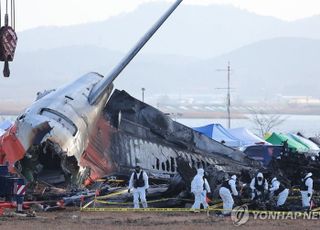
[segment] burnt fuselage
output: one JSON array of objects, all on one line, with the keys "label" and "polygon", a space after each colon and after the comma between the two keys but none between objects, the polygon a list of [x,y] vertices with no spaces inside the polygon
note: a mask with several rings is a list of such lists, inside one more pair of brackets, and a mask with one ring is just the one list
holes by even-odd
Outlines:
[{"label": "burnt fuselage", "polygon": [[182,0],[176,0],[172,5],[131,50],[110,72],[106,77],[96,73],[90,73],[67,85],[42,95],[16,120],[15,125],[0,138],[0,163],[9,164],[10,168],[19,170],[33,180],[33,174],[40,174],[48,169],[49,174],[58,167],[58,179],[52,181],[60,181],[60,175],[67,174],[77,178],[78,183],[84,180],[88,182],[106,176],[128,176],[130,169],[139,163],[152,177],[168,179],[176,173],[177,157],[182,157],[195,168],[213,165],[217,168],[229,172],[238,172],[242,169],[249,169],[255,166],[254,162],[245,157],[243,153],[227,147],[187,127],[173,121],[158,110],[131,97],[127,93],[116,91],[109,97],[113,88],[113,82],[175,10],[181,4]]},{"label": "burnt fuselage", "polygon": [[[101,140],[111,129],[103,127],[101,128],[97,125],[105,126],[100,119],[102,117],[101,113],[108,100],[113,87],[113,82],[144,46],[177,8],[181,4],[182,0],[176,0],[171,6],[145,34],[120,62],[112,69],[106,77],[96,73],[90,73],[80,78],[74,82],[58,89],[40,94],[35,102],[16,120],[15,125],[0,138],[0,163],[4,163],[9,165],[12,171],[17,169],[26,175],[29,174],[29,178],[33,180],[34,174],[38,174],[44,171],[43,165],[54,169],[60,162],[60,172],[75,175],[76,170],[82,178],[90,177],[90,167],[83,167],[80,161],[88,163],[93,161],[100,166],[101,170],[99,175],[107,173],[114,168],[107,164],[109,155],[96,159],[94,154],[103,152],[105,143],[110,143],[105,139]],[[97,169],[93,172],[99,173]],[[72,165],[77,164],[76,168]],[[105,160],[106,163],[101,162]]]},{"label": "burnt fuselage", "polygon": [[242,169],[249,170],[256,169],[260,166],[257,162],[249,159],[241,152],[221,144],[192,129],[174,121],[169,117],[160,111],[132,97],[124,91],[120,91],[116,90],[109,100],[97,125],[95,133],[90,137],[89,146],[82,157],[81,164],[91,169],[91,179],[108,176],[127,177],[130,175],[130,170],[138,164],[145,170],[147,170],[151,178],[160,179],[168,179],[177,173],[177,157],[183,157],[193,168],[206,167],[213,165],[219,170],[231,173],[240,173]]}]

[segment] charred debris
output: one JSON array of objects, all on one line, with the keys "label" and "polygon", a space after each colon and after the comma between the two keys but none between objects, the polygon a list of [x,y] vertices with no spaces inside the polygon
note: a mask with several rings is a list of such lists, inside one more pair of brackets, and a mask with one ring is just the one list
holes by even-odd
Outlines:
[{"label": "charred debris", "polygon": [[[242,152],[223,145],[192,129],[174,121],[168,116],[155,108],[132,97],[124,91],[115,90],[111,96],[101,115],[96,135],[90,137],[89,147],[95,149],[97,153],[93,158],[83,157],[82,165],[86,162],[88,178],[98,172],[105,172],[104,176],[97,180],[92,180],[89,186],[83,187],[83,180],[78,177],[80,168],[75,158],[69,158],[51,143],[47,141],[40,144],[32,149],[32,157],[27,155],[18,163],[22,174],[30,180],[28,170],[34,170],[31,178],[33,182],[29,188],[29,198],[35,200],[56,200],[63,199],[65,205],[79,205],[81,199],[90,200],[97,195],[98,190],[100,196],[111,194],[117,192],[116,196],[108,197],[109,205],[124,206],[133,199],[126,191],[128,180],[133,168],[138,164],[148,173],[152,185],[149,190],[148,199],[151,207],[183,207],[193,199],[190,193],[190,185],[197,168],[204,168],[212,191],[211,198],[217,198],[219,187],[226,175],[238,174],[243,199],[250,197],[251,191],[247,185],[257,171],[263,171],[270,179],[276,174],[290,188],[297,186],[301,177],[301,173],[307,170],[312,171],[317,179],[319,176],[319,160],[309,158],[302,154],[286,152],[278,159],[274,158],[266,168],[260,162],[250,159]],[[270,201],[258,203],[252,205],[270,209]],[[52,206],[48,206],[47,210],[52,210]]]},{"label": "charred debris", "polygon": [[[274,159],[268,167],[263,167],[261,163],[249,158],[242,152],[219,143],[192,129],[174,121],[168,116],[155,108],[132,97],[124,91],[113,90],[113,82],[180,4],[183,0],[177,0],[150,30],[142,38],[121,62],[105,77],[97,73],[90,73],[63,87],[38,94],[37,100],[18,117],[14,125],[0,137],[0,163],[7,165],[10,171],[24,177],[28,182],[27,200],[46,201],[42,208],[48,210],[60,209],[62,205],[56,205],[56,200],[61,200],[60,204],[79,204],[82,199],[89,200],[96,196],[107,195],[108,199],[124,205],[131,198],[126,191],[127,182],[133,168],[138,165],[149,174],[151,186],[148,197],[151,206],[173,207],[182,206],[191,198],[189,185],[198,167],[206,170],[213,198],[226,174],[236,174],[241,181],[242,191],[246,193],[246,186],[255,173],[262,170],[271,177],[275,174],[280,175],[291,186],[295,185],[302,171],[306,169],[311,170],[319,179],[319,159],[308,159],[303,155],[291,155],[284,150],[280,159]],[[160,198],[162,202],[155,202]]]},{"label": "charred debris", "polygon": [[[74,157],[69,157],[56,145],[49,140],[32,146],[22,160],[16,162],[16,168],[30,183],[30,189],[36,189],[40,182],[45,188],[49,199],[54,195],[49,192],[80,190],[84,188],[82,183],[99,173],[105,175],[101,178],[115,186],[114,181],[118,181],[124,187],[132,170],[138,163],[147,172],[151,181],[161,187],[169,187],[170,192],[166,190],[167,195],[178,194],[189,186],[190,175],[183,171],[186,163],[191,169],[202,168],[210,168],[215,172],[234,174],[241,172],[252,174],[260,168],[261,164],[249,158],[242,152],[223,145],[192,129],[174,121],[168,116],[155,108],[132,97],[124,91],[115,90],[104,109],[98,122],[99,124],[95,134],[90,137],[89,148],[94,149],[95,155],[83,155],[81,165],[86,166],[87,178],[80,177],[80,167]],[[39,129],[39,141],[50,128]],[[96,188],[97,184],[101,187],[103,183],[92,180],[91,187]],[[170,187],[171,183],[179,186]],[[211,186],[216,187],[216,182]]]}]

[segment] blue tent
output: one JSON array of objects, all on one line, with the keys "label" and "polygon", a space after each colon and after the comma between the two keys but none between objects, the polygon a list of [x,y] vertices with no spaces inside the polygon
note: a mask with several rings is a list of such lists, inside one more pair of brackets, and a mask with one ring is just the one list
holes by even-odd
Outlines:
[{"label": "blue tent", "polygon": [[209,124],[209,125],[198,127],[192,128],[195,130],[219,142],[223,143],[228,146],[233,147],[238,147],[242,146],[242,141],[239,139],[230,134],[222,125],[218,124]]}]

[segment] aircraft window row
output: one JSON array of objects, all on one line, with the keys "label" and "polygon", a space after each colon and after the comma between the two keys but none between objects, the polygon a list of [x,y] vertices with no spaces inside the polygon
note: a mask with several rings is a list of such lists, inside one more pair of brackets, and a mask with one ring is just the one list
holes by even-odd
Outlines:
[{"label": "aircraft window row", "polygon": [[[169,161],[168,158],[166,161],[160,162],[160,161],[157,157],[156,160],[156,164],[152,166],[155,169],[170,172],[175,172],[176,170],[176,158],[172,157],[171,156]],[[209,166],[210,164],[207,159],[202,160],[198,159],[195,160],[194,158],[186,154],[181,156],[185,157],[183,158],[189,162],[191,167],[194,168],[198,169],[199,168],[205,168]]]},{"label": "aircraft window row", "polygon": [[157,157],[156,159],[156,169],[159,170],[160,162],[160,161]]},{"label": "aircraft window row", "polygon": [[[164,161],[166,162],[161,162],[161,170],[164,171],[171,172],[175,172],[176,170],[176,166],[175,159],[174,157],[170,157],[170,161],[168,160]],[[157,158],[156,157],[156,162],[155,167],[153,164],[153,168],[157,168],[155,169],[160,170],[160,160]]]},{"label": "aircraft window row", "polygon": [[205,168],[209,166],[210,164],[207,159],[205,159],[206,161],[198,159],[195,159],[191,156],[187,154],[182,154],[182,156],[183,156],[185,160],[189,161],[191,167],[194,168]]},{"label": "aircraft window row", "polygon": [[170,157],[171,165],[171,172],[174,172],[176,167],[175,165],[175,161],[173,157]]}]

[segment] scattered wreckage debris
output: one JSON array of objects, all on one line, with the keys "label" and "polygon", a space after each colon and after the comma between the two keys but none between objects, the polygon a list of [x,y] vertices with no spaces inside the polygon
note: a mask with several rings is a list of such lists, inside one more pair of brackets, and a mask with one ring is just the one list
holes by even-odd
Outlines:
[{"label": "scattered wreckage debris", "polygon": [[142,38],[121,62],[105,77],[96,73],[90,73],[80,78],[74,82],[58,89],[42,94],[22,115],[18,117],[15,123],[0,139],[0,163],[9,165],[11,172],[18,171],[24,175],[28,180],[33,181],[42,177],[48,182],[55,184],[65,183],[77,187],[83,184],[87,185],[98,179],[115,171],[116,165],[112,164],[109,154],[104,151],[109,148],[112,141],[103,130],[116,131],[101,120],[102,112],[108,100],[113,88],[113,82],[122,71],[138,53],[180,4],[183,0],[177,0],[159,20]]},{"label": "scattered wreckage debris", "polygon": [[[165,114],[149,105],[134,98],[124,91],[115,90],[112,94],[114,80],[177,7],[183,1],[177,0],[154,27],[142,39],[114,70],[106,78],[96,73],[90,73],[64,87],[38,95],[37,100],[17,119],[15,123],[0,139],[0,163],[9,165],[10,171],[21,174],[29,182],[30,200],[37,204],[40,209],[46,211],[59,210],[68,205],[81,205],[87,201],[96,206],[95,200],[100,200],[100,203],[124,205],[132,200],[131,196],[123,189],[132,169],[138,164],[147,172],[152,183],[147,200],[155,207],[183,207],[191,199],[189,186],[197,168],[206,168],[209,183],[214,197],[222,181],[226,174],[236,174],[243,184],[243,194],[248,193],[248,184],[253,175],[262,168],[262,164],[249,158],[242,152],[226,146],[192,129],[174,121]],[[316,171],[318,164],[294,158],[287,159],[283,154],[280,161],[276,160],[271,167],[264,170],[271,175],[276,172],[288,179],[288,184],[294,185],[290,178],[299,178],[294,170],[307,168]],[[123,181],[120,186],[109,183],[116,180]]]},{"label": "scattered wreckage debris", "polygon": [[0,151],[1,163],[9,163],[10,171],[20,173],[31,183],[30,188],[37,181],[44,181],[55,186],[66,188],[81,188],[82,184],[88,185],[101,178],[108,177],[114,177],[118,179],[127,179],[131,169],[138,163],[149,173],[151,179],[165,181],[169,181],[176,173],[176,158],[181,156],[188,160],[194,167],[206,167],[212,164],[224,171],[245,167],[249,169],[257,166],[257,162],[249,159],[241,152],[227,147],[204,136],[187,127],[173,121],[163,113],[133,98],[123,91],[114,91],[110,98],[113,87],[112,83],[125,67],[178,6],[182,1],[178,0],[172,6],[156,24],[106,78],[96,73],[87,74],[69,85],[41,95],[22,115],[18,117],[15,123],[0,139],[1,147]]},{"label": "scattered wreckage debris", "polygon": [[[306,155],[288,151],[282,154],[280,157],[272,159],[268,167],[269,174],[277,175],[280,177],[287,187],[291,187],[298,186],[303,175],[307,172],[312,172],[314,180],[318,182],[320,178],[320,174],[319,170],[320,166],[320,162],[319,158],[311,158]],[[314,183],[314,189],[319,191],[320,187],[319,183]]]}]

